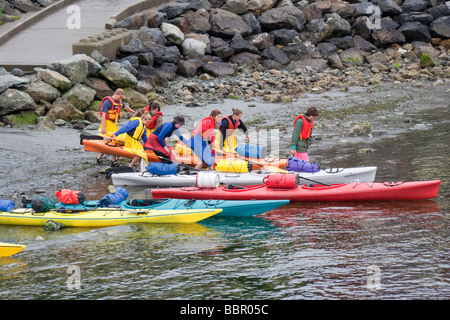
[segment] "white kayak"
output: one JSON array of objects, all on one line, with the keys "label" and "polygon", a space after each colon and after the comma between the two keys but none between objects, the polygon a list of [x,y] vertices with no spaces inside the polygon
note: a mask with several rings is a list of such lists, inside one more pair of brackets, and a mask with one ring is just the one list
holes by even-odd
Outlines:
[{"label": "white kayak", "polygon": [[[154,175],[148,172],[141,173],[137,172],[114,173],[111,176],[112,181],[115,186],[134,186],[157,187],[178,187],[197,186],[197,172],[193,171],[187,171],[174,175]],[[377,167],[372,166],[368,167],[344,168],[332,168],[323,170],[313,173],[302,172],[298,174],[300,178],[299,184],[308,184],[317,182],[327,184],[350,183],[356,181],[369,182],[373,182],[375,178]],[[219,175],[219,180],[221,184],[230,184],[238,186],[258,185],[264,183],[264,178],[268,176],[269,171],[258,170],[244,173],[238,173],[211,171],[201,171]]]}]

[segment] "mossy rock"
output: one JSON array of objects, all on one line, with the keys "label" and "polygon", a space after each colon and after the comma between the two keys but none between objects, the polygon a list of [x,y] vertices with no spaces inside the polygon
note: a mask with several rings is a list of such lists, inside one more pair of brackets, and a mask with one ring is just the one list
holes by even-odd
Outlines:
[{"label": "mossy rock", "polygon": [[38,121],[38,116],[32,111],[23,111],[23,112],[11,116],[11,120],[15,126],[16,125],[20,126],[23,125],[35,125]]},{"label": "mossy rock", "polygon": [[439,62],[433,58],[431,57],[427,54],[422,54],[422,56],[420,58],[420,64],[422,68],[424,68],[432,66],[438,66],[439,64]]}]

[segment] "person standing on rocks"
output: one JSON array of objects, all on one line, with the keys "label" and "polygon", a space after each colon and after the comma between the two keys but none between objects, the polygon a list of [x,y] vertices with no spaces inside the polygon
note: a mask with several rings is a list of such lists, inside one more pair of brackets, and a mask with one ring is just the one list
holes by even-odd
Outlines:
[{"label": "person standing on rocks", "polygon": [[148,149],[153,151],[160,158],[162,163],[171,163],[176,160],[176,158],[172,151],[166,144],[165,139],[171,136],[175,133],[182,142],[187,143],[186,137],[185,139],[178,128],[185,124],[185,120],[183,116],[175,116],[172,122],[167,122],[156,128],[149,136],[146,143],[144,145],[144,149]]},{"label": "person standing on rocks", "polygon": [[247,129],[244,123],[240,120],[243,114],[241,110],[233,108],[233,114],[227,116],[222,119],[217,136],[215,145],[217,149],[221,150],[225,150],[225,152],[235,153],[235,151],[237,144],[235,135],[235,131],[238,129],[242,130],[246,136],[246,143],[250,142]]},{"label": "person standing on rocks", "polygon": [[[123,108],[130,113],[134,113],[136,112],[127,105],[123,103],[123,97],[125,97],[125,93],[123,89],[119,88],[114,93],[112,96],[108,96],[103,99],[100,106],[100,110],[101,124],[99,130],[101,134],[109,136],[118,130],[118,126],[117,124],[120,117],[122,107]],[[100,154],[97,158],[97,163],[101,164],[105,164],[105,160],[103,158],[104,154]],[[117,167],[118,163],[118,157],[113,155],[112,165]]]},{"label": "person standing on rocks", "polygon": [[294,121],[294,130],[292,136],[292,145],[291,154],[295,156],[296,158],[310,162],[309,161],[309,157],[307,152],[312,142],[312,138],[311,133],[313,129],[314,125],[314,118],[318,116],[319,114],[318,110],[314,107],[310,107],[305,114],[299,115]]},{"label": "person standing on rocks", "polygon": [[141,117],[145,112],[149,112],[151,117],[151,121],[146,125],[147,131],[147,137],[158,127],[163,123],[163,121],[160,103],[156,101],[155,101],[148,105],[144,108],[138,110],[133,116],[136,117]]}]

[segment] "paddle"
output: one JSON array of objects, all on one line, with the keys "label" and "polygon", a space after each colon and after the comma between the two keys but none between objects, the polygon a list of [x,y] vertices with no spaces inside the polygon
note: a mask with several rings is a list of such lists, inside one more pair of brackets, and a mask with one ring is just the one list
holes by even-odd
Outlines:
[{"label": "paddle", "polygon": [[[265,165],[257,162],[251,161],[242,157],[241,157],[235,153],[229,153],[219,150],[213,149],[217,152],[220,152],[225,155],[230,154],[239,159],[247,161],[252,164],[255,164],[260,166],[268,170],[273,172],[284,173],[288,173],[290,172],[285,170],[269,165]],[[327,184],[311,179],[302,176],[298,174],[299,178],[310,181],[314,183],[331,187],[331,185]]]},{"label": "paddle", "polygon": [[221,150],[213,149],[214,150],[217,152],[219,152],[225,155],[227,155],[229,154],[238,159],[244,160],[250,163],[251,164],[255,164],[260,166],[267,170],[274,172],[284,173],[288,173],[288,171],[282,169],[269,165],[263,164],[249,160],[244,157],[240,157],[239,155],[235,153],[227,152]]}]

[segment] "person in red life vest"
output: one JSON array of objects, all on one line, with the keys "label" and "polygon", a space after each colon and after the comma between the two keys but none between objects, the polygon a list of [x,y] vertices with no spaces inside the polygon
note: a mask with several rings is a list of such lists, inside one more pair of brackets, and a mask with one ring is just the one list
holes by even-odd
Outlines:
[{"label": "person in red life vest", "polygon": [[[120,117],[121,112],[122,108],[129,112],[133,113],[136,112],[128,106],[123,103],[123,97],[125,97],[125,93],[124,90],[119,88],[114,93],[112,96],[108,96],[103,99],[100,106],[100,110],[101,124],[99,130],[103,135],[109,136],[118,130],[118,126],[117,124]],[[101,164],[105,164],[105,160],[103,158],[104,154],[100,154],[97,158],[97,163]],[[112,166],[118,165],[118,156],[113,156]]]},{"label": "person in red life vest", "polygon": [[294,122],[294,130],[292,136],[292,145],[291,154],[295,156],[296,158],[310,162],[309,161],[309,157],[307,153],[308,149],[312,142],[312,138],[311,133],[313,129],[314,125],[314,118],[318,116],[319,114],[318,110],[314,107],[307,108],[306,114],[302,114],[297,117]]},{"label": "person in red life vest", "polygon": [[235,149],[237,145],[235,134],[235,132],[238,128],[242,130],[246,136],[246,144],[249,140],[247,129],[244,123],[240,120],[243,114],[241,110],[233,108],[233,114],[227,116],[222,119],[217,136],[215,140],[215,148],[221,150],[225,150],[226,152],[235,153]]},{"label": "person in red life vest", "polygon": [[[200,122],[192,132],[191,135],[192,137],[198,134],[200,134],[205,142],[209,147],[214,146],[215,136],[215,132],[216,126],[220,125],[221,117],[221,112],[218,109],[212,110],[209,116],[202,119]],[[195,169],[200,170],[204,162],[200,161],[195,167]],[[215,155],[215,151],[213,149],[211,154]],[[211,171],[214,169],[210,167]]]},{"label": "person in red life vest", "polygon": [[146,143],[144,145],[144,150],[151,150],[160,158],[162,163],[172,163],[172,161],[176,161],[176,158],[172,151],[166,144],[165,139],[171,136],[175,133],[182,142],[187,143],[187,140],[184,138],[179,129],[181,126],[185,124],[185,120],[183,116],[175,116],[172,122],[167,122],[156,128],[149,136]]},{"label": "person in red life vest", "polygon": [[158,127],[163,123],[163,119],[162,117],[163,115],[161,111],[161,106],[159,102],[155,101],[148,105],[146,107],[139,110],[134,114],[134,117],[140,117],[142,116],[144,112],[149,112],[151,116],[151,121],[147,124],[146,129],[147,127],[147,137]]},{"label": "person in red life vest", "polygon": [[129,122],[115,132],[111,134],[111,137],[124,142],[124,147],[128,151],[136,155],[132,160],[129,166],[133,168],[136,162],[142,158],[148,162],[147,156],[144,150],[143,144],[141,142],[141,138],[145,144],[146,141],[147,143],[146,126],[151,120],[151,116],[148,112],[144,112],[143,117],[135,117],[131,118]]}]

